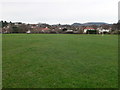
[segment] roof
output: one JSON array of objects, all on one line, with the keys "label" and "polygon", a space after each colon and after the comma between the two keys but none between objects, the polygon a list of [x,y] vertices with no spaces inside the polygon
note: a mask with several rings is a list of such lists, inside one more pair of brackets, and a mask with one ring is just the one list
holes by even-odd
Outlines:
[{"label": "roof", "polygon": [[42,30],[50,30],[50,29],[46,27],[47,28],[42,28]]},{"label": "roof", "polygon": [[37,27],[32,29],[34,30],[32,31],[46,31],[51,29],[47,28]]}]

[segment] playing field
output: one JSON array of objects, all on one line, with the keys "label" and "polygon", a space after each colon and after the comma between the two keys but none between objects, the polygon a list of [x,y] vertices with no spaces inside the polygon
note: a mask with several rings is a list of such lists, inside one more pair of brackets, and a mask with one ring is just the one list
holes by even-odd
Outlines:
[{"label": "playing field", "polygon": [[2,60],[3,66],[3,87],[6,88],[60,88],[117,88],[118,86],[118,36],[116,35],[103,35],[105,36],[97,35],[91,35],[69,34],[3,34],[2,42],[3,48],[3,62]]}]

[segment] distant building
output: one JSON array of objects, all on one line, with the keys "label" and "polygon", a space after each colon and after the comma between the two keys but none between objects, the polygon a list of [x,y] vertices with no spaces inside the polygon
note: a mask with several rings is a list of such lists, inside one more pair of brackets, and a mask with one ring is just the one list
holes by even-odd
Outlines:
[{"label": "distant building", "polygon": [[22,24],[22,22],[16,22],[13,24],[17,26]]},{"label": "distant building", "polygon": [[97,28],[97,29],[99,33],[99,34],[103,34],[110,33],[111,29],[110,28],[108,29],[104,29],[101,27],[102,28]]},{"label": "distant building", "polygon": [[32,32],[29,30],[25,33],[30,34]]},{"label": "distant building", "polygon": [[33,29],[32,27],[31,33],[49,33],[50,29],[51,28],[45,27],[47,28],[38,27],[34,27]]},{"label": "distant building", "polygon": [[84,29],[83,33],[86,34],[96,34],[97,32],[98,31],[91,27],[87,27],[85,28]]},{"label": "distant building", "polygon": [[73,30],[67,30],[64,32],[69,33],[73,33]]}]

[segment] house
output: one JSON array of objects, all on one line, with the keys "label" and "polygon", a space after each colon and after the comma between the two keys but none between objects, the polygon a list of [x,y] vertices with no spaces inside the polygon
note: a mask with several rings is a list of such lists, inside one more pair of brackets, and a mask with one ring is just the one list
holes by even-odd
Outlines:
[{"label": "house", "polygon": [[29,30],[25,33],[30,34],[32,32]]},{"label": "house", "polygon": [[14,25],[19,26],[23,23],[21,22],[15,22]]},{"label": "house", "polygon": [[30,27],[33,28],[39,27],[38,26],[38,24],[30,24]]},{"label": "house", "polygon": [[87,27],[85,28],[84,29],[83,33],[88,34],[96,34],[97,32],[98,31],[91,27]]},{"label": "house", "polygon": [[111,29],[110,28],[108,29],[104,29],[101,27],[96,29],[98,30],[99,34],[103,34],[110,33]]},{"label": "house", "polygon": [[65,33],[67,33],[72,34],[73,32],[73,30],[66,30]]},{"label": "house", "polygon": [[48,27],[44,28],[40,27],[34,27],[36,28],[32,28],[31,32],[34,33],[49,33],[49,29],[50,30]]},{"label": "house", "polygon": [[50,30],[47,26],[46,28],[42,28],[42,32],[45,33],[49,33]]},{"label": "house", "polygon": [[103,30],[99,30],[99,34],[104,33],[105,34],[110,32],[110,30],[106,29],[101,29]]}]

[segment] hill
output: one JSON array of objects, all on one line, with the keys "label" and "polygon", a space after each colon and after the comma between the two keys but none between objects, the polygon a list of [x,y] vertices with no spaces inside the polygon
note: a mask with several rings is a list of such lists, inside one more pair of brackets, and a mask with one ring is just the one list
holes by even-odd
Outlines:
[{"label": "hill", "polygon": [[88,26],[95,25],[99,26],[104,24],[108,24],[109,23],[99,22],[90,22],[86,23],[82,23],[84,24],[78,23],[74,23],[71,25],[76,26]]}]

